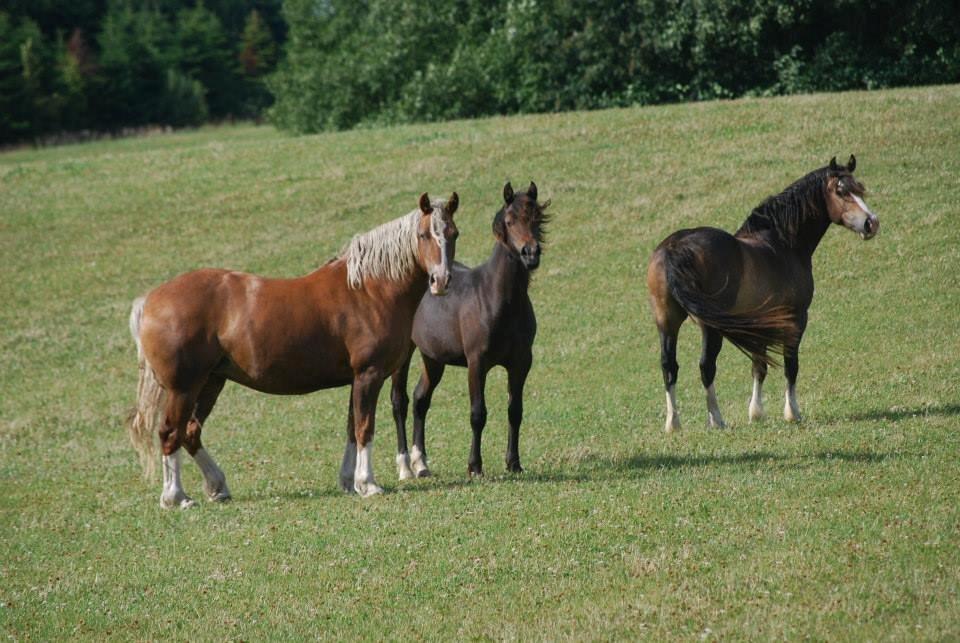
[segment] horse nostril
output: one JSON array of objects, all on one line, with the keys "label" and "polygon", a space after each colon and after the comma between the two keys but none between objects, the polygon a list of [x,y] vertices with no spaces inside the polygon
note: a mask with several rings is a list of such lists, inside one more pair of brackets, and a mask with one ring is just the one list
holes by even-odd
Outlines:
[{"label": "horse nostril", "polygon": [[870,218],[868,217],[865,221],[864,226],[864,230],[866,234],[870,234],[872,228],[872,224]]}]

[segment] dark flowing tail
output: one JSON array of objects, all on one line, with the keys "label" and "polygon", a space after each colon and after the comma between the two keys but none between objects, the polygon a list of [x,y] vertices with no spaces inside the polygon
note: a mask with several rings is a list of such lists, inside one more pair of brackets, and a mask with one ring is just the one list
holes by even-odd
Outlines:
[{"label": "dark flowing tail", "polygon": [[687,312],[707,326],[716,330],[749,357],[774,365],[779,364],[771,354],[783,356],[786,346],[795,346],[799,334],[794,314],[790,307],[764,303],[752,310],[732,312],[716,296],[703,291],[699,286],[700,274],[693,261],[693,255],[672,249],[665,253],[664,262],[667,284],[672,295]]}]

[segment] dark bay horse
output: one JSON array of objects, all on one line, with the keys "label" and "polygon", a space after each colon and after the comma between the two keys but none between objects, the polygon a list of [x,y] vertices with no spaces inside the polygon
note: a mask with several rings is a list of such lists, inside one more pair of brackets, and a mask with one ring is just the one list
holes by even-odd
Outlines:
[{"label": "dark bay horse", "polygon": [[807,313],[814,291],[811,256],[831,223],[844,225],[865,240],[876,236],[880,222],[863,201],[864,187],[852,176],[857,162],[852,154],[846,166],[837,165],[835,157],[828,165],[810,173],[756,207],[734,235],[715,228],[705,227],[676,231],[658,245],[648,265],[647,282],[661,345],[661,361],[667,401],[666,431],[680,428],[675,395],[678,367],[676,360],[677,335],[682,322],[690,315],[702,331],[701,379],[707,395],[708,423],[715,427],[724,427],[714,387],[717,359],[724,337],[752,358],[754,384],[748,412],[751,421],[763,417],[762,388],[772,353],[782,354],[787,384],[783,417],[789,421],[800,421],[795,389],[798,370],[798,348],[807,323]]},{"label": "dark bay horse", "polygon": [[392,399],[398,439],[397,467],[400,479],[429,476],[424,436],[425,420],[434,390],[439,384],[446,365],[467,366],[471,408],[470,419],[473,435],[468,465],[468,475],[482,475],[481,436],[486,422],[485,383],[488,372],[495,366],[503,366],[508,372],[509,403],[508,410],[509,430],[505,464],[510,472],[522,472],[517,444],[523,409],[523,388],[532,363],[532,349],[537,327],[533,307],[528,294],[531,273],[539,264],[548,216],[544,213],[550,202],[538,203],[536,186],[532,181],[526,192],[515,193],[508,182],[503,191],[504,206],[495,214],[492,227],[496,242],[491,256],[487,262],[473,269],[458,263],[452,265],[452,283],[445,297],[423,297],[414,320],[412,339],[421,352],[424,369],[414,393],[414,436],[412,454],[408,454],[405,424],[408,402],[406,390],[409,359],[393,378]]},{"label": "dark bay horse", "polygon": [[351,385],[346,448],[339,477],[342,489],[365,496],[383,492],[373,477],[371,454],[376,404],[383,382],[409,359],[409,344],[415,311],[429,284],[431,294],[444,294],[449,282],[457,232],[452,216],[459,205],[456,192],[448,201],[432,201],[423,193],[417,210],[353,238],[339,256],[308,275],[292,279],[271,279],[233,271],[208,269],[189,272],[159,286],[134,302],[129,324],[138,348],[140,375],[137,405],[128,427],[131,439],[149,473],[155,458],[156,438],[159,434],[164,478],[161,507],[193,505],[180,483],[180,446],[184,446],[202,470],[205,490],[211,501],[230,498],[224,474],[201,444],[201,429],[227,379],[259,391],[276,394],[301,394],[332,387]]}]

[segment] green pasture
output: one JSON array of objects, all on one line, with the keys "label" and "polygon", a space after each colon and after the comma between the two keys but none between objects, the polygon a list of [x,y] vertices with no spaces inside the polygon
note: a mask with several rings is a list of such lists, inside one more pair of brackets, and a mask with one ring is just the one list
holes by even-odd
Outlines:
[{"label": "green pasture", "polygon": [[[143,639],[698,639],[945,640],[960,634],[960,85],[477,120],[291,138],[266,127],[228,127],[0,155],[0,634],[16,640]],[[468,481],[469,406],[463,369],[450,369],[435,396],[426,433],[434,478],[397,483],[388,393],[381,394],[374,466],[386,494],[366,501],[337,490],[348,391],[340,389],[299,397],[268,397],[229,384],[204,430],[205,443],[226,473],[235,500],[179,512],[159,509],[160,481],[144,481],[122,425],[136,389],[137,365],[126,321],[134,297],[186,270],[215,265],[276,276],[303,275],[336,253],[351,235],[410,211],[420,193],[460,194],[458,259],[471,265],[484,260],[493,245],[489,226],[507,178],[518,188],[532,179],[553,203],[549,243],[531,290],[540,323],[520,445],[525,474],[506,475],[506,377],[498,369],[489,378],[484,480]],[[666,435],[657,337],[646,302],[645,262],[660,239],[681,226],[712,225],[733,231],[757,203],[810,170],[853,152],[882,230],[870,243],[837,226],[829,231],[814,258],[817,291],[800,357],[801,425],[782,422],[783,378],[772,370],[766,389],[768,419],[752,426],[746,420],[751,381],[749,361],[728,345],[720,356],[717,389],[729,430],[708,430],[698,371],[699,333],[689,324],[681,331],[679,400],[683,431]],[[185,460],[186,491],[202,498],[200,471]]]}]

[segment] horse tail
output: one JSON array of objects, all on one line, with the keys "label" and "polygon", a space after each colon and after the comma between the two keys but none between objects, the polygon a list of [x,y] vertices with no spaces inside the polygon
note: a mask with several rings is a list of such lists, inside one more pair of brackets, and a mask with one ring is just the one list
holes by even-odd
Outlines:
[{"label": "horse tail", "polygon": [[165,398],[165,391],[157,379],[154,371],[145,358],[140,338],[140,330],[146,297],[139,297],[133,303],[129,321],[130,330],[137,348],[139,375],[136,403],[128,415],[127,429],[130,440],[139,457],[145,478],[150,478],[154,475],[158,453],[158,438]]},{"label": "horse tail", "polygon": [[763,304],[751,310],[735,312],[730,312],[718,296],[705,292],[699,287],[700,277],[692,257],[681,251],[672,250],[665,252],[664,261],[667,284],[671,294],[686,312],[708,327],[713,328],[740,350],[750,357],[768,364],[777,365],[778,361],[771,354],[783,356],[786,346],[795,346],[799,333],[793,309],[787,306]]}]

